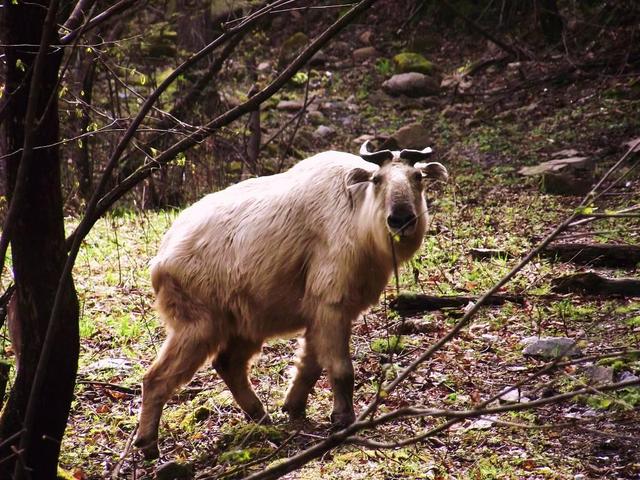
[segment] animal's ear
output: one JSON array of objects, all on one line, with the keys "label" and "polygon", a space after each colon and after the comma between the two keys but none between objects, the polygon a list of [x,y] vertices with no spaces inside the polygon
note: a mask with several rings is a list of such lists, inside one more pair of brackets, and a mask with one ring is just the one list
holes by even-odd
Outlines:
[{"label": "animal's ear", "polygon": [[371,178],[371,172],[361,168],[354,168],[348,172],[346,178],[346,183],[345,181],[347,187],[364,182],[368,182]]},{"label": "animal's ear", "polygon": [[425,178],[432,178],[446,182],[449,176],[446,168],[441,163],[437,162],[430,162],[426,163],[422,162],[418,162],[414,164],[414,168],[420,170]]},{"label": "animal's ear", "polygon": [[345,184],[352,210],[353,209],[360,205],[363,198],[372,175],[372,173],[362,168],[355,168],[348,172],[345,180]]}]

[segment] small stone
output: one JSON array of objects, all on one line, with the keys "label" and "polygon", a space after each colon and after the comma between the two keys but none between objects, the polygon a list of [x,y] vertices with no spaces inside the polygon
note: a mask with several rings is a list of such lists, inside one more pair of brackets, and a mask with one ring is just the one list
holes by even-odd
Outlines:
[{"label": "small stone", "polygon": [[322,51],[318,51],[312,57],[309,61],[309,65],[312,67],[320,67],[326,65],[329,61],[329,57]]},{"label": "small stone", "polygon": [[419,122],[415,122],[403,126],[395,132],[382,144],[381,149],[390,149],[394,150],[399,149],[423,149],[428,146],[429,146],[432,140],[432,133]]},{"label": "small stone", "polygon": [[521,342],[525,347],[522,352],[524,356],[529,356],[547,359],[553,359],[564,356],[573,357],[582,355],[581,349],[576,344],[575,340],[564,337],[542,337],[533,336],[524,338]]},{"label": "small stone", "polygon": [[627,371],[622,371],[619,376],[619,380],[620,382],[627,381],[636,381],[640,379],[640,377],[639,377],[631,372]]},{"label": "small stone", "polygon": [[174,461],[170,461],[160,466],[156,469],[156,480],[184,480],[193,478],[193,465],[186,463],[179,463]]},{"label": "small stone", "polygon": [[362,63],[372,59],[379,58],[380,54],[376,48],[372,46],[364,47],[356,49],[352,53],[353,60],[357,63]]},{"label": "small stone", "polygon": [[320,125],[315,131],[313,135],[316,138],[327,138],[332,136],[335,134],[335,130],[332,128],[324,125]]},{"label": "small stone", "polygon": [[303,108],[303,102],[298,100],[283,100],[278,103],[276,108],[279,110],[288,111],[298,111]]},{"label": "small stone", "polygon": [[503,404],[507,404],[511,403],[511,404],[524,402],[528,402],[530,400],[526,397],[522,396],[519,388],[512,388],[510,387],[503,390],[504,393],[501,394],[499,398],[499,403]]},{"label": "small stone", "polygon": [[268,71],[271,67],[271,63],[267,61],[263,61],[265,62],[262,62],[257,65],[257,71],[262,73]]},{"label": "small stone", "polygon": [[435,323],[411,319],[406,319],[397,326],[394,333],[400,335],[408,335],[417,334],[432,333],[438,329],[437,325]]},{"label": "small stone", "polygon": [[364,142],[368,140],[372,140],[376,138],[374,135],[367,134],[363,134],[353,140],[353,143],[360,145],[364,143]]},{"label": "small stone", "polygon": [[326,117],[318,110],[311,110],[307,113],[307,117],[312,124],[315,125],[319,125],[325,122],[326,122]]},{"label": "small stone", "polygon": [[372,42],[372,38],[373,34],[372,30],[366,30],[360,34],[358,38],[363,44],[370,45]]},{"label": "small stone", "polygon": [[440,85],[438,81],[430,77],[420,73],[414,72],[409,72],[395,75],[383,83],[382,87],[385,92],[392,96],[405,95],[413,98],[436,95],[440,94]]},{"label": "small stone", "polygon": [[[593,164],[592,160],[586,157],[571,156],[566,158],[557,158],[532,166],[522,167],[519,171],[520,175],[531,176],[542,176],[542,190],[546,193],[562,195],[582,195],[590,191],[593,181]],[[572,153],[571,149],[564,152]]]},{"label": "small stone", "polygon": [[397,73],[418,72],[427,75],[434,73],[435,68],[432,62],[428,61],[425,57],[417,53],[408,52],[398,54],[393,57],[393,60]]},{"label": "small stone", "polygon": [[602,366],[594,365],[589,367],[585,368],[585,372],[589,380],[589,384],[595,385],[611,383],[613,382],[614,374],[614,368]]},{"label": "small stone", "polygon": [[105,358],[90,364],[81,371],[86,372],[103,370],[107,370],[128,371],[133,369],[133,363],[131,360],[118,358]]},{"label": "small stone", "polygon": [[567,158],[556,159],[544,162],[534,166],[530,166],[522,167],[519,171],[520,174],[525,176],[540,175],[546,173],[556,173],[570,168],[574,169],[589,168],[590,164],[591,163],[587,157],[571,157]]},{"label": "small stone", "polygon": [[580,152],[578,150],[572,149],[565,149],[551,153],[551,157],[558,158],[566,158],[578,156]]}]

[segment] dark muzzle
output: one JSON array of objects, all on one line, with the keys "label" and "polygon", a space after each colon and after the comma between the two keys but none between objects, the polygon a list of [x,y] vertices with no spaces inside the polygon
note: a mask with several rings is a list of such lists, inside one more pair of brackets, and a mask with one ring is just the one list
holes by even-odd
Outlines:
[{"label": "dark muzzle", "polygon": [[404,210],[398,210],[400,211],[395,211],[387,217],[387,223],[390,228],[395,231],[398,231],[398,233],[403,233],[401,230],[409,229],[415,224],[416,218],[412,212]]}]

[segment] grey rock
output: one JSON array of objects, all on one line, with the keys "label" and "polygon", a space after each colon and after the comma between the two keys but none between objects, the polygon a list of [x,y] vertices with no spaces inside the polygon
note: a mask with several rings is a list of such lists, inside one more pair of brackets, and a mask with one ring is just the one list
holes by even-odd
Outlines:
[{"label": "grey rock", "polygon": [[394,75],[383,83],[382,87],[385,92],[392,96],[405,95],[411,97],[422,97],[436,95],[440,94],[440,86],[438,81],[426,75],[415,72],[411,72]]},{"label": "grey rock", "polygon": [[417,334],[432,333],[438,329],[438,325],[434,322],[430,322],[422,320],[406,319],[405,321],[400,323],[395,329],[395,333],[401,335],[408,335]]},{"label": "grey rock", "polygon": [[315,131],[313,135],[317,138],[328,138],[334,135],[336,131],[332,128],[324,125],[320,125]]},{"label": "grey rock", "polygon": [[430,145],[432,137],[431,131],[427,129],[421,124],[416,122],[404,126],[400,128],[395,132],[382,144],[381,149],[422,149]]},{"label": "grey rock", "polygon": [[353,140],[353,143],[360,145],[366,141],[368,140],[372,140],[376,138],[374,135],[367,134],[363,134]]},{"label": "grey rock", "polygon": [[267,61],[263,61],[265,62],[260,62],[257,66],[257,71],[260,72],[264,72],[268,71],[271,67],[271,63]]},{"label": "grey rock", "polygon": [[551,156],[555,158],[564,158],[575,157],[579,155],[580,153],[578,150],[574,149],[564,149],[552,153]]},{"label": "grey rock", "polygon": [[585,372],[589,380],[589,383],[593,385],[605,384],[613,382],[614,374],[614,369],[610,367],[601,366],[593,365],[585,368]]},{"label": "grey rock", "polygon": [[193,478],[193,465],[186,463],[181,463],[174,461],[170,461],[159,466],[156,470],[156,480],[184,480]]},{"label": "grey rock", "polygon": [[[542,176],[542,190],[546,193],[561,195],[582,195],[590,191],[593,181],[593,161],[587,157],[571,156],[566,158],[557,158],[532,166],[522,167],[519,171],[520,175],[531,176]],[[576,150],[565,150],[557,153],[572,153]]]},{"label": "grey rock", "polygon": [[556,159],[547,161],[534,166],[529,166],[523,167],[519,170],[519,174],[527,176],[540,175],[546,173],[556,173],[574,168],[587,168],[590,163],[588,157],[579,157],[575,156],[573,157]]},{"label": "grey rock", "polygon": [[90,364],[81,371],[88,372],[106,370],[129,371],[133,369],[133,363],[131,360],[118,358],[104,358]]},{"label": "grey rock", "polygon": [[303,106],[304,105],[302,101],[296,100],[283,100],[278,103],[276,108],[279,110],[288,111],[299,111]]},{"label": "grey rock", "polygon": [[361,63],[371,59],[379,58],[380,54],[376,48],[371,46],[359,48],[352,52],[352,56],[355,63]]},{"label": "grey rock", "polygon": [[622,371],[619,376],[619,380],[620,382],[627,381],[636,381],[640,379],[640,377],[639,377],[631,372],[627,371]]},{"label": "grey rock", "polygon": [[358,37],[361,43],[369,45],[372,43],[373,31],[371,30],[366,30],[360,34]]},{"label": "grey rock", "polygon": [[309,65],[313,67],[318,67],[323,66],[329,63],[329,58],[327,54],[326,54],[322,51],[318,51],[312,57],[309,61]]},{"label": "grey rock", "polygon": [[500,404],[506,404],[521,403],[528,402],[530,398],[523,396],[519,388],[513,388],[509,387],[504,389],[498,400]]},{"label": "grey rock", "polygon": [[526,346],[523,350],[523,355],[547,359],[553,359],[562,356],[574,357],[582,354],[581,350],[573,339],[562,337],[541,337],[534,336],[524,338],[520,343]]}]

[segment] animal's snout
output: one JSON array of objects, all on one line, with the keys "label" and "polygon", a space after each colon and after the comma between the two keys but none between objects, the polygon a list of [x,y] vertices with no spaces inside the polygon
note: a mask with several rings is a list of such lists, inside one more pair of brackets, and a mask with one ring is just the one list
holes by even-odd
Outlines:
[{"label": "animal's snout", "polygon": [[416,218],[413,212],[402,210],[392,212],[387,218],[387,224],[392,230],[397,231],[402,229],[403,231],[408,229],[414,225]]}]

